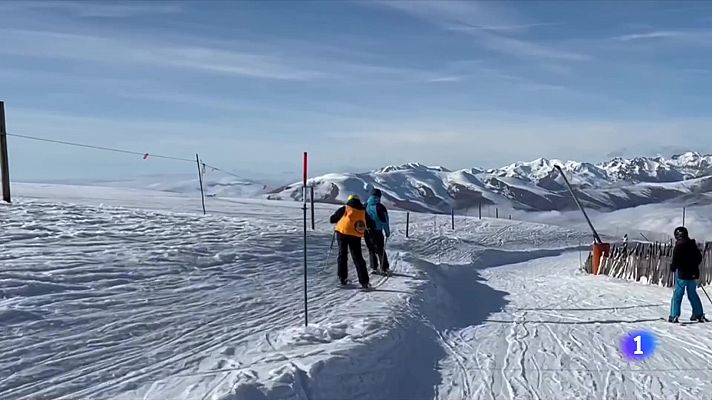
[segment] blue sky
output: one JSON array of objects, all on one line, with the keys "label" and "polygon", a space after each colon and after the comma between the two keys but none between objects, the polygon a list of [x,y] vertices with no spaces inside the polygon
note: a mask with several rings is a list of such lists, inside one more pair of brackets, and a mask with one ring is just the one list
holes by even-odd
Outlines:
[{"label": "blue sky", "polygon": [[[192,158],[197,151],[207,162],[257,178],[298,178],[301,152],[310,151],[314,173],[368,169],[414,161],[453,168],[490,167],[541,157],[600,161],[612,155],[668,155],[688,149],[712,153],[712,4],[701,2],[430,2],[426,1],[318,2],[154,2],[0,1],[0,99],[6,102],[8,132]],[[50,145],[10,138],[12,175],[17,179],[31,180],[72,178],[110,179],[149,173],[190,173],[193,166],[162,160],[141,161],[129,156]]]}]

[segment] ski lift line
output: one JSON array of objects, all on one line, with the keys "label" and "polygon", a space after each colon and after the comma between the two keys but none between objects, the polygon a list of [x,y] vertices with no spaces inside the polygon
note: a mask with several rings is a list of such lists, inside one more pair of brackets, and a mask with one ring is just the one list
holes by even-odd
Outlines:
[{"label": "ski lift line", "polygon": [[11,133],[7,133],[7,136],[22,138],[32,140],[52,143],[98,150],[109,151],[119,153],[143,156],[148,154],[150,157],[175,160],[194,163],[196,160],[185,158],[155,154],[144,152],[133,151],[102,146],[90,145],[81,143],[43,138],[34,136],[17,134]]},{"label": "ski lift line", "polygon": [[[65,145],[70,146],[113,152],[117,153],[151,157],[156,158],[187,162],[195,163],[195,159],[191,159],[179,157],[127,150],[109,147],[92,145],[62,140],[50,139],[27,135],[12,133],[5,134],[8,136],[38,141]],[[241,179],[246,180],[248,179],[212,165],[200,161],[202,165],[211,169]]]},{"label": "ski lift line", "polygon": [[231,172],[229,172],[225,170],[211,165],[206,163],[201,163],[206,167],[211,169],[214,171],[222,172],[222,173],[233,176],[234,177],[245,180],[249,180],[246,178]]}]

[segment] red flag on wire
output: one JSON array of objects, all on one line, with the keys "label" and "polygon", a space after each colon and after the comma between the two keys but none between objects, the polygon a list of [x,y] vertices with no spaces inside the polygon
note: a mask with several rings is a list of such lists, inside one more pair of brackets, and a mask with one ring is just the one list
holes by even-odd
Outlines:
[{"label": "red flag on wire", "polygon": [[149,157],[149,153],[145,153],[143,156],[143,160],[145,160]]}]

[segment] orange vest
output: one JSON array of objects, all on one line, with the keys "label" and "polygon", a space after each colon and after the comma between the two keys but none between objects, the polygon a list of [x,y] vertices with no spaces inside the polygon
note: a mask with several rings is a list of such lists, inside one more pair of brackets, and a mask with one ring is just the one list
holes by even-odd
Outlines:
[{"label": "orange vest", "polygon": [[359,237],[362,238],[366,229],[366,210],[359,210],[347,205],[345,208],[345,213],[336,226],[336,231],[342,234]]}]

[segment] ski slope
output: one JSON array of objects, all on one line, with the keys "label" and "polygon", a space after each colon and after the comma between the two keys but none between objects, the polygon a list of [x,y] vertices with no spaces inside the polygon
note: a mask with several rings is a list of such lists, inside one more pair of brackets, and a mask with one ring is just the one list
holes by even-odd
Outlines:
[{"label": "ski slope", "polygon": [[[591,241],[587,231],[538,223],[457,217],[454,232],[447,217],[411,213],[410,238],[405,238],[405,215],[393,211],[394,234],[388,244],[394,277],[372,276],[373,292],[336,288],[335,254],[329,251],[332,226],[326,222],[334,206],[317,205],[317,230],[309,231],[308,274],[310,326],[303,327],[302,211],[298,203],[221,198],[206,198],[209,214],[204,217],[194,196],[153,191],[47,185],[16,185],[16,204],[0,207],[3,228],[0,232],[0,398],[4,400],[47,399],[209,399],[216,400],[313,399],[500,399],[701,398],[712,389],[708,381],[712,345],[707,326],[673,326],[658,320],[666,314],[671,290],[579,274],[579,246]],[[659,338],[659,354],[644,363],[630,364],[622,359],[617,349],[620,335],[632,328],[651,329]],[[690,311],[683,303],[683,317]]]},{"label": "ski slope", "polygon": [[[490,299],[480,303],[481,310],[475,319],[449,327],[439,332],[438,338],[448,354],[442,365],[443,378],[438,399],[476,398],[481,399],[697,399],[708,398],[712,385],[708,378],[712,369],[712,338],[707,325],[699,324],[681,326],[669,324],[659,319],[668,314],[670,294],[668,290],[577,273],[578,254],[566,253],[559,256],[549,257],[482,270],[481,298]],[[653,331],[659,341],[657,354],[647,361],[632,364],[621,357],[618,340],[631,330]],[[686,303],[683,307],[683,318],[687,318],[691,310]]]}]

